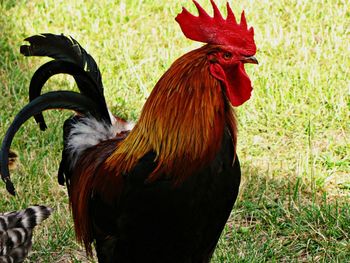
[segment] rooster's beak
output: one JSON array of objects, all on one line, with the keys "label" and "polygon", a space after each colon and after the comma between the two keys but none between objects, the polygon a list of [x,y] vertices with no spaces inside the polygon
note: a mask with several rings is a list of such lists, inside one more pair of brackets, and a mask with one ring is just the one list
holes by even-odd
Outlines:
[{"label": "rooster's beak", "polygon": [[243,57],[241,61],[244,63],[246,63],[259,64],[257,59],[253,56],[246,56],[248,57]]}]

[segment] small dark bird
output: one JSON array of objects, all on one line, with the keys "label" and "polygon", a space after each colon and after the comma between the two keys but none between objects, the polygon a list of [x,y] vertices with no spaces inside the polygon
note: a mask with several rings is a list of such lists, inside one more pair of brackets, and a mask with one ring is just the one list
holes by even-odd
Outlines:
[{"label": "small dark bird", "polygon": [[[223,18],[217,6],[211,1],[215,16],[210,16],[195,0],[199,15],[195,17],[184,8],[176,18],[185,36],[190,39],[207,44],[178,58],[158,81],[145,104],[140,117],[135,125],[111,114],[106,105],[101,75],[94,59],[72,38],[61,35],[45,34],[32,36],[26,39],[30,45],[22,45],[20,51],[26,56],[47,56],[54,59],[42,66],[34,73],[29,88],[29,102],[16,117],[7,132],[2,145],[0,159],[2,177],[9,193],[16,194],[8,170],[8,153],[14,136],[21,125],[33,115],[41,130],[48,129],[41,111],[60,108],[73,110],[77,113],[65,121],[63,128],[63,145],[62,158],[58,172],[58,182],[67,186],[78,241],[84,244],[88,255],[92,256],[92,247],[94,243],[99,262],[203,263],[209,262],[238,194],[241,174],[239,161],[236,153],[237,131],[234,108],[249,100],[253,87],[244,67],[247,62],[257,64],[253,28],[249,28],[243,11],[239,24],[227,3],[227,19]],[[74,77],[80,93],[69,91],[57,91],[41,94],[43,86],[50,77],[61,73],[68,74]]]},{"label": "small dark bird", "polygon": [[31,250],[32,246],[32,233],[35,226],[39,224],[50,216],[52,209],[48,207],[44,206],[32,206],[20,211],[8,212],[0,215],[0,263],[18,263],[23,262]]}]

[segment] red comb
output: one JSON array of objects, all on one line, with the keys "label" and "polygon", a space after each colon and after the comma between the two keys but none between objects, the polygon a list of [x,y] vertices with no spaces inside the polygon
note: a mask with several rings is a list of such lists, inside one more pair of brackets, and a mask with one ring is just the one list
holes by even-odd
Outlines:
[{"label": "red comb", "polygon": [[227,18],[224,19],[215,3],[211,0],[211,3],[213,7],[214,17],[209,16],[207,12],[194,0],[193,1],[197,8],[199,16],[192,15],[189,11],[184,8],[182,11],[175,19],[179,24],[185,36],[190,39],[201,42],[212,44],[235,46],[236,47],[244,50],[249,55],[254,55],[256,51],[256,46],[254,40],[254,32],[253,27],[248,28],[245,16],[243,11],[241,15],[241,20],[239,24],[237,22],[234,14],[228,2],[227,5]]}]

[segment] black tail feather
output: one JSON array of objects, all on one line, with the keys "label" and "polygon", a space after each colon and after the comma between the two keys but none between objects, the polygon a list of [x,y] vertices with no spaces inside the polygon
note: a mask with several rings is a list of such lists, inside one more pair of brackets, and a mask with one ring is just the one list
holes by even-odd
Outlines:
[{"label": "black tail feather", "polygon": [[[12,140],[20,126],[29,118],[33,116],[39,125],[41,130],[45,130],[47,127],[43,116],[42,111],[49,109],[61,108],[74,110],[85,115],[88,114],[108,124],[112,124],[110,118],[103,92],[103,85],[100,71],[95,61],[80,45],[75,39],[63,35],[45,34],[35,35],[25,39],[31,45],[21,45],[20,52],[26,56],[47,56],[55,59],[40,67],[34,74],[31,81],[29,89],[29,98],[31,102],[24,107],[16,117],[5,136],[0,153],[0,171],[2,179],[5,181],[7,190],[14,195],[15,190],[10,178],[8,166],[9,162],[9,150]],[[41,95],[42,89],[48,79],[57,74],[68,74],[74,77],[81,94],[73,92],[65,91],[51,92]],[[60,183],[69,183],[69,172],[67,168],[65,148],[62,154],[62,160],[59,171],[58,178]],[[67,130],[63,136],[67,137]],[[65,124],[66,130],[69,125]]]},{"label": "black tail feather", "polygon": [[58,35],[46,33],[39,35],[35,35],[27,38],[24,40],[29,42],[31,46],[25,45],[21,45],[20,50],[21,54],[28,56],[47,56],[58,60],[62,60],[76,64],[86,71],[90,76],[96,83],[98,87],[100,93],[103,97],[103,88],[101,74],[99,69],[95,61],[92,56],[87,53],[76,40],[71,37],[67,37],[62,34]]},{"label": "black tail feather", "polygon": [[[30,101],[41,95],[42,88],[46,81],[52,76],[61,73],[66,73],[73,76],[81,93],[98,102],[105,121],[110,123],[108,111],[104,96],[102,80],[100,71],[94,59],[81,46],[76,40],[71,37],[67,37],[62,34],[58,35],[45,33],[45,34],[31,36],[25,39],[31,45],[21,45],[20,52],[26,56],[47,56],[53,58],[55,61],[46,64],[39,68],[33,76],[29,90],[30,96]],[[41,130],[45,130],[47,127],[41,112],[35,118],[40,127]]]},{"label": "black tail feather", "polygon": [[1,179],[6,183],[6,187],[9,193],[15,196],[15,189],[10,179],[9,168],[8,166],[9,162],[9,150],[13,139],[16,133],[23,123],[27,121],[31,117],[40,113],[45,110],[52,109],[69,109],[85,115],[90,115],[97,119],[102,121],[102,117],[96,102],[81,94],[69,91],[58,91],[54,92],[49,92],[38,97],[24,107],[17,115],[6,133],[1,148],[0,155]]},{"label": "black tail feather", "polygon": [[[98,87],[94,80],[91,77],[84,69],[77,65],[71,62],[67,61],[57,60],[53,60],[41,66],[34,74],[31,80],[29,91],[30,102],[39,96],[43,87],[48,79],[55,75],[63,73],[71,75],[75,78],[77,85],[79,89],[82,94],[97,101],[99,106],[99,110],[105,122],[110,123],[110,119],[106,103],[104,97],[100,95]],[[40,113],[34,116],[36,121],[39,125],[40,129],[44,131],[47,127],[44,119],[42,113]]]}]

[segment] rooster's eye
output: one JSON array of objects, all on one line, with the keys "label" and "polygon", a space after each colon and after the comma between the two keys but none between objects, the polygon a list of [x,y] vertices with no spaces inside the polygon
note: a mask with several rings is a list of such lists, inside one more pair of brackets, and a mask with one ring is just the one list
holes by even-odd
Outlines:
[{"label": "rooster's eye", "polygon": [[232,58],[232,54],[230,52],[226,52],[223,54],[223,58],[227,60]]}]

